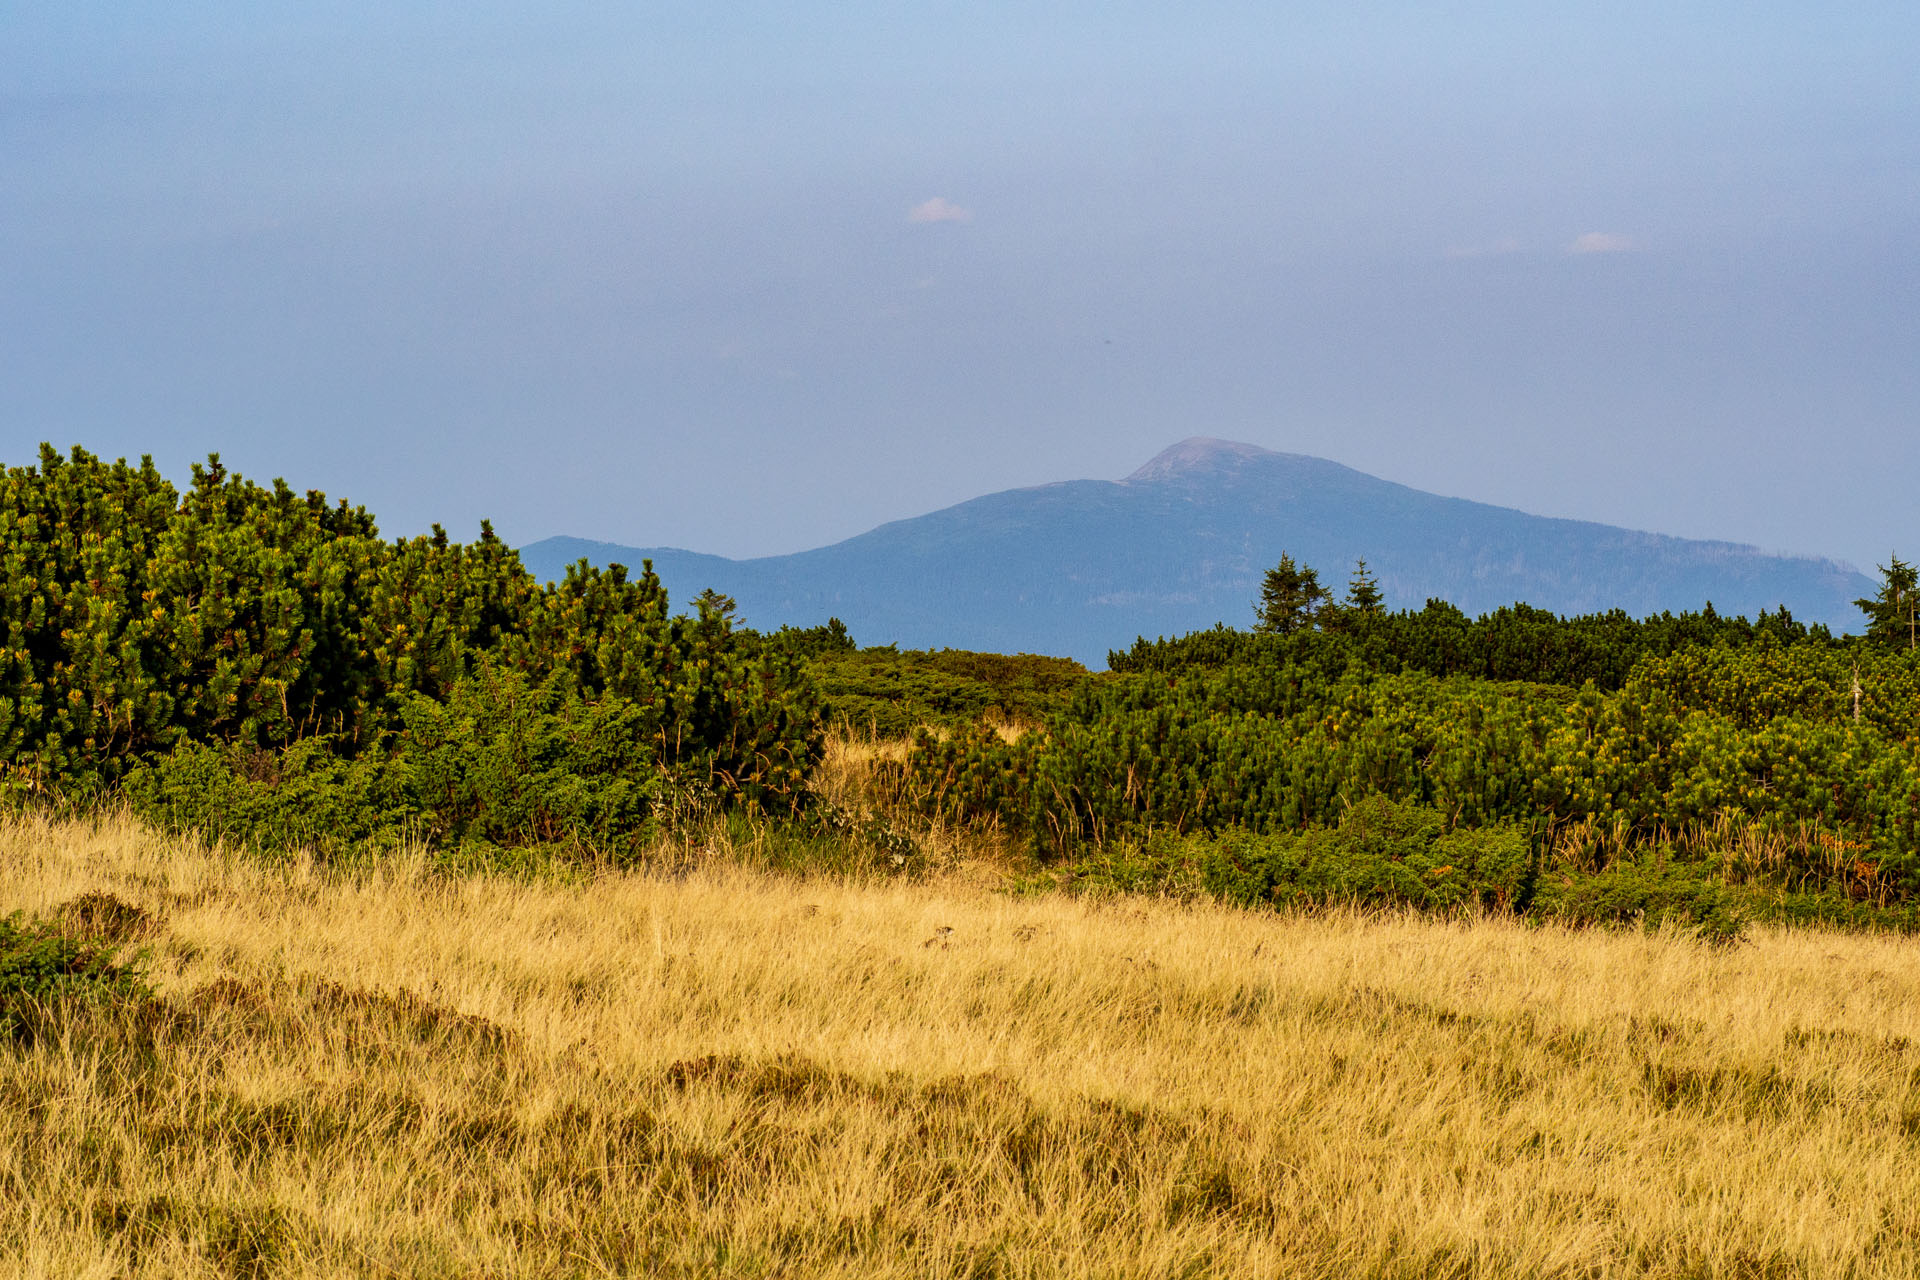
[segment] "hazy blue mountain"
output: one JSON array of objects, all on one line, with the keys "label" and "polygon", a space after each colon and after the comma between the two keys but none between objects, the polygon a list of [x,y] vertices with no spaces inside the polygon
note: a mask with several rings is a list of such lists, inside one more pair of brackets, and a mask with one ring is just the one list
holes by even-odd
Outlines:
[{"label": "hazy blue mountain", "polygon": [[1710,600],[1721,612],[1752,614],[1784,604],[1800,619],[1853,630],[1861,616],[1851,602],[1877,585],[1851,567],[1828,559],[1771,555],[1750,546],[1656,535],[1432,495],[1321,459],[1197,437],[1172,446],[1122,481],[1081,480],[995,493],[799,554],[737,561],[670,548],[637,548],[555,537],[521,549],[522,559],[537,576],[558,578],[576,558],[630,566],[649,558],[677,604],[709,586],[734,597],[746,622],[762,629],[843,619],[859,643],[1069,655],[1098,666],[1137,636],[1176,635],[1215,624],[1250,625],[1261,576],[1284,552],[1319,570],[1323,582],[1341,594],[1356,558],[1366,558],[1392,608],[1417,607],[1439,596],[1474,614],[1518,601],[1568,614],[1620,607],[1635,615],[1699,608]]}]

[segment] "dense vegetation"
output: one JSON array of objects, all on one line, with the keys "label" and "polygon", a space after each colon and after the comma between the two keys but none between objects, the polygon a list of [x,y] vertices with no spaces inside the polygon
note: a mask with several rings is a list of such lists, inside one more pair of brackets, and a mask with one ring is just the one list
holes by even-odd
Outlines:
[{"label": "dense vegetation", "polygon": [[0,785],[10,794],[83,798],[118,785],[161,821],[211,826],[266,843],[390,835],[630,845],[665,801],[684,793],[778,812],[799,803],[820,743],[819,709],[799,656],[735,629],[723,611],[704,603],[693,617],[673,616],[657,578],[579,564],[559,584],[538,584],[488,527],[468,546],[433,535],[384,541],[365,509],[246,481],[211,459],[180,492],[146,460],[137,466],[43,448],[38,466],[6,468],[0,482]]},{"label": "dense vegetation", "polygon": [[[1634,860],[1694,857],[1712,830],[1752,851],[1736,869],[1717,853],[1710,872],[1764,878],[1781,891],[1893,905],[1920,901],[1920,662],[1904,643],[1845,639],[1797,623],[1783,610],[1751,622],[1705,612],[1637,621],[1618,613],[1565,620],[1519,605],[1473,621],[1439,601],[1419,611],[1319,608],[1307,625],[1276,625],[1252,634],[1221,629],[1112,654],[1113,678],[1084,684],[1041,731],[1014,740],[984,731],[917,739],[911,767],[930,808],[953,819],[993,821],[1025,834],[1047,855],[1149,845],[1158,834],[1232,843],[1268,839],[1267,864],[1313,829],[1337,830],[1369,796],[1430,811],[1442,831],[1502,831],[1530,851],[1522,865],[1576,864],[1591,874]],[[1345,894],[1425,904],[1468,898],[1516,900],[1513,866],[1488,880],[1467,857],[1437,856],[1421,870],[1403,851],[1372,859],[1371,889]],[[1217,850],[1194,850],[1185,861],[1216,868],[1209,884],[1245,883],[1219,871]],[[1339,854],[1367,859],[1361,841]]]},{"label": "dense vegetation", "polygon": [[1719,615],[1709,603],[1701,612],[1636,619],[1620,611],[1566,618],[1519,603],[1473,619],[1445,601],[1430,600],[1423,610],[1394,613],[1327,610],[1314,628],[1244,632],[1222,626],[1176,639],[1137,640],[1131,649],[1109,653],[1109,669],[1115,672],[1178,671],[1239,665],[1306,664],[1337,672],[1354,663],[1371,670],[1575,686],[1591,681],[1602,690],[1619,690],[1642,657],[1664,657],[1698,646],[1743,649],[1763,642],[1837,650],[1846,644],[1821,626],[1800,624],[1783,608],[1753,620]]},{"label": "dense vegetation", "polygon": [[[1920,680],[1912,568],[1894,560],[1863,637],[1838,637],[1786,614],[1557,617],[1519,604],[1473,620],[1443,602],[1388,614],[1363,564],[1337,606],[1309,567],[1284,562],[1265,584],[1257,627],[1135,643],[1097,677],[1064,658],[858,647],[840,624],[762,634],[737,623],[731,601],[708,592],[677,616],[652,572],[574,565],[559,583],[538,583],[486,526],[471,545],[432,535],[385,541],[364,508],[241,479],[212,459],[179,491],[153,469],[43,448],[38,464],[0,474],[0,795],[78,803],[119,795],[149,820],[266,848],[377,849],[415,840],[443,850],[549,849],[633,857],[688,813],[785,822],[802,842],[860,838],[899,868],[924,865],[898,805],[941,822],[1014,832],[1043,860],[1250,901],[1353,899],[1442,907],[1466,904],[1574,918],[1721,917],[1715,886],[1758,883],[1833,916],[1869,904],[1903,922],[1920,910]],[[826,732],[917,739],[905,765],[877,764],[875,797],[823,804],[816,774]]]},{"label": "dense vegetation", "polygon": [[886,646],[822,654],[809,664],[831,720],[856,734],[879,738],[905,738],[927,724],[957,730],[988,720],[1014,725],[1036,725],[1066,704],[1069,695],[1089,678],[1084,667],[1070,659],[1031,655],[1001,655],[958,650],[902,651]]}]

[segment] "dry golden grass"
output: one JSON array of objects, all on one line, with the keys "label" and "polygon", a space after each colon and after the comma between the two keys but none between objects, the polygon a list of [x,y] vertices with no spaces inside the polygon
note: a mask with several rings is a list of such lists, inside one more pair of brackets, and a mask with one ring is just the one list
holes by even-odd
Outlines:
[{"label": "dry golden grass", "polygon": [[[1895,894],[1899,876],[1870,857],[1868,846],[1814,823],[1781,824],[1725,812],[1712,818],[1658,830],[1656,840],[1687,858],[1714,864],[1728,883],[1764,883],[1804,890],[1843,885],[1853,899],[1886,904]],[[1629,859],[1647,836],[1621,819],[1608,826],[1587,818],[1570,823],[1555,833],[1551,855],[1554,864],[1590,870]]]},{"label": "dry golden grass", "polygon": [[419,860],[350,873],[240,859],[110,820],[0,825],[0,908],[49,913],[87,893],[108,893],[148,911],[158,1006],[70,1014],[0,1053],[0,1273],[33,1276],[1777,1276],[1920,1275],[1920,948],[1893,938],[1763,930],[1730,952],[1671,937],[1331,913],[1291,917],[1133,899],[1013,898],[962,880],[848,883],[705,869],[550,880],[437,876]]},{"label": "dry golden grass", "polygon": [[871,804],[875,791],[875,765],[883,763],[904,771],[912,745],[905,739],[886,739],[841,732],[826,736],[822,757],[811,780],[815,791],[831,802],[850,809]]}]

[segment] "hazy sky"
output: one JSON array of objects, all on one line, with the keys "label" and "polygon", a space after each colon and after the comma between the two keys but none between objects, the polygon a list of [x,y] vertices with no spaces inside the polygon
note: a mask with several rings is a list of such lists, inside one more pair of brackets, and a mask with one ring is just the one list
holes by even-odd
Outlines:
[{"label": "hazy sky", "polygon": [[1904,3],[1313,4],[565,3],[0,2],[0,461],[24,462],[41,439],[157,459],[171,475],[212,449],[241,471],[364,501],[395,534],[439,520],[465,538],[484,514],[517,543],[557,533],[743,555],[794,551],[995,489],[1065,478],[1121,476],[1174,439],[1204,433],[1323,456],[1421,488],[1549,513],[1872,562],[1920,548],[1920,6]]}]

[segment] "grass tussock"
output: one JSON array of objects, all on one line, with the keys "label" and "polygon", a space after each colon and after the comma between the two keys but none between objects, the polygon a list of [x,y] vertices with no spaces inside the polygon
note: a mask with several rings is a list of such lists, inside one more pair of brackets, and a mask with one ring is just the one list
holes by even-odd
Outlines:
[{"label": "grass tussock", "polygon": [[0,1273],[27,1276],[759,1276],[1864,1277],[1920,1274],[1920,953],[1904,938],[1759,928],[1737,949],[1712,949],[1684,936],[1331,912],[1289,915],[1121,896],[1010,896],[937,869],[915,880],[800,878],[681,858],[674,873],[446,875],[421,857],[350,868],[246,859],[109,819],[0,824],[0,904],[93,946],[145,949],[145,980],[103,998],[46,1001],[0,1049]]}]

